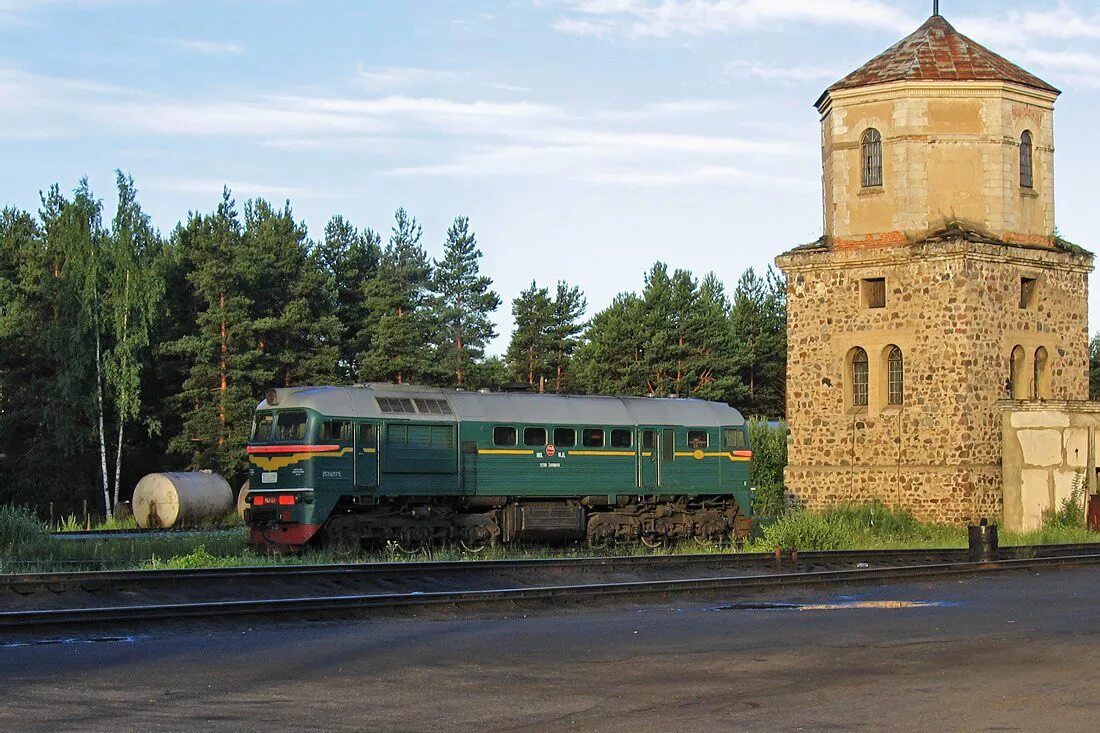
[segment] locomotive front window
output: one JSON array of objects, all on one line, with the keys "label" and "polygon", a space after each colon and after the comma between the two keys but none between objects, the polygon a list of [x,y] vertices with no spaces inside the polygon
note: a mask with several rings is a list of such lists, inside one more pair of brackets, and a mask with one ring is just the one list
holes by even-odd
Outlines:
[{"label": "locomotive front window", "polygon": [[258,413],[254,421],[251,440],[255,443],[265,443],[271,440],[272,429],[274,421],[274,415],[270,412],[266,413]]},{"label": "locomotive front window", "polygon": [[348,421],[327,421],[322,424],[320,436],[320,441],[323,443],[335,442],[340,443],[350,443],[352,440],[352,424]]},{"label": "locomotive front window", "polygon": [[546,438],[547,436],[545,428],[537,427],[526,427],[523,432],[524,446],[541,446],[546,445]]},{"label": "locomotive front window", "polygon": [[275,425],[275,440],[279,442],[300,442],[305,440],[307,424],[307,414],[303,411],[285,411],[277,413]]},{"label": "locomotive front window", "polygon": [[632,444],[632,431],[624,429],[612,429],[610,435],[610,446],[616,448],[630,448]]},{"label": "locomotive front window", "polygon": [[555,428],[553,435],[555,445],[560,448],[570,448],[576,446],[576,431],[571,428]]},{"label": "locomotive front window", "polygon": [[509,426],[495,426],[493,433],[493,440],[495,445],[500,446],[512,446],[516,445],[517,435],[517,431],[515,427]]},{"label": "locomotive front window", "polygon": [[698,430],[689,430],[687,434],[687,439],[688,447],[697,450],[707,448],[709,443],[708,439],[708,435],[706,431]]},{"label": "locomotive front window", "polygon": [[737,429],[729,429],[724,430],[725,448],[735,450],[745,449],[747,445],[746,437],[744,431]]},{"label": "locomotive front window", "polygon": [[585,428],[582,432],[582,444],[586,447],[603,447],[604,443],[604,430],[597,428]]}]

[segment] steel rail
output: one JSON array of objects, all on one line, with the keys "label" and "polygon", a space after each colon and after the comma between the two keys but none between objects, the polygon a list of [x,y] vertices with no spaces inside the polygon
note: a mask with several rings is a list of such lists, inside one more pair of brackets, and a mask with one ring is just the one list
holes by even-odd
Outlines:
[{"label": "steel rail", "polygon": [[958,562],[885,568],[836,570],[796,573],[570,585],[554,585],[491,590],[354,594],[300,598],[277,598],[66,609],[0,612],[0,630],[31,627],[159,620],[373,611],[447,606],[466,607],[489,607],[536,602],[577,602],[616,598],[758,590],[762,589],[957,576],[999,571],[1100,564],[1100,552],[1090,554],[1075,554],[982,562]]},{"label": "steel rail", "polygon": [[[65,586],[92,587],[108,584],[146,584],[202,581],[271,579],[273,580],[396,576],[406,577],[444,573],[466,574],[533,571],[538,572],[584,570],[626,570],[726,565],[732,567],[758,567],[776,563],[775,553],[706,553],[685,555],[646,555],[516,559],[512,560],[470,560],[363,563],[185,569],[109,571],[78,571],[0,575],[0,590],[17,590],[32,587],[48,587],[56,592]],[[970,557],[966,548],[808,551],[798,553],[797,564],[910,562],[915,559],[955,561]],[[1100,552],[1100,544],[1004,546],[999,551],[1001,557],[1036,556],[1058,554]],[[789,551],[782,554],[781,564],[789,567],[794,561]]]}]

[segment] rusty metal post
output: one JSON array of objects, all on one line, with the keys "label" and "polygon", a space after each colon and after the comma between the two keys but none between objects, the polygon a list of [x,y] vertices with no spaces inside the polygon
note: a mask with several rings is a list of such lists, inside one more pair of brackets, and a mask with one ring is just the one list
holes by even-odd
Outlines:
[{"label": "rusty metal post", "polygon": [[791,553],[791,559],[793,568],[796,573],[798,570],[798,548],[792,548]]},{"label": "rusty metal post", "polygon": [[776,545],[774,549],[775,565],[777,573],[782,571],[782,550],[781,546]]}]

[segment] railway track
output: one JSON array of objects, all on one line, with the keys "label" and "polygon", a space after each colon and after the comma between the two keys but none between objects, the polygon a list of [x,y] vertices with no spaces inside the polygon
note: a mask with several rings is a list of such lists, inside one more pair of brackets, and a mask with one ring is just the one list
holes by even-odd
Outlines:
[{"label": "railway track", "polygon": [[776,559],[772,554],[716,554],[493,561],[429,562],[155,571],[113,571],[14,575],[0,577],[0,629],[99,623],[131,623],[165,619],[393,611],[414,608],[490,608],[552,603],[576,603],[601,599],[746,591],[768,588],[848,582],[876,582],[1005,570],[1100,564],[1100,545],[1003,547],[995,560],[974,562],[965,550],[912,550],[829,552],[808,552]]}]

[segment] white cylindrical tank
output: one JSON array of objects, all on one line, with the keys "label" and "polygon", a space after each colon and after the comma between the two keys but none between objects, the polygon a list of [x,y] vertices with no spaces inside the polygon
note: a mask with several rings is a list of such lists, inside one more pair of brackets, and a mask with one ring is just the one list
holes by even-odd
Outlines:
[{"label": "white cylindrical tank", "polygon": [[248,506],[246,502],[247,496],[250,486],[250,479],[246,479],[240,488],[239,491],[236,504],[238,516],[243,520],[244,518],[244,513]]},{"label": "white cylindrical tank", "polygon": [[135,487],[132,503],[134,516],[139,527],[144,528],[158,527],[166,528],[196,525],[204,519],[223,515],[233,508],[233,493],[228,483],[220,475],[206,472],[168,472],[150,474],[142,478]]}]

